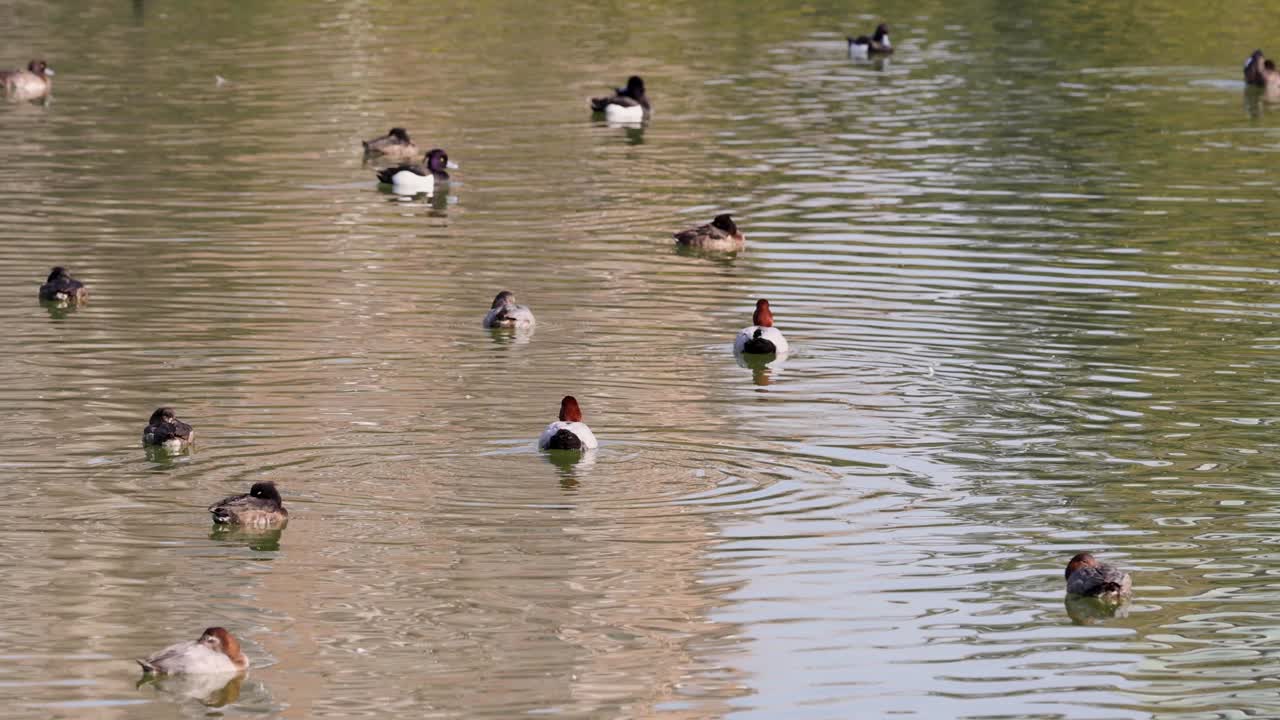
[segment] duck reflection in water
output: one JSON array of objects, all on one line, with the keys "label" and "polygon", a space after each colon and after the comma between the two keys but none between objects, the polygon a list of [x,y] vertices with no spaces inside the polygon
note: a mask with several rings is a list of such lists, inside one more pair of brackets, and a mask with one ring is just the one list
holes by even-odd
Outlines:
[{"label": "duck reflection in water", "polygon": [[1129,615],[1130,603],[1125,601],[1119,603],[1098,598],[1073,595],[1067,595],[1064,599],[1064,606],[1068,616],[1075,625],[1093,625],[1102,624],[1112,618],[1124,618]]},{"label": "duck reflection in water", "polygon": [[557,468],[562,489],[568,492],[576,491],[583,472],[595,465],[597,450],[593,448],[581,451],[573,450],[549,450],[542,453],[548,462]]},{"label": "duck reflection in water", "polygon": [[754,354],[735,353],[735,361],[738,366],[752,371],[753,384],[763,387],[770,385],[776,380],[775,376],[785,369],[785,359],[781,359],[775,354],[760,355]]},{"label": "duck reflection in water", "polygon": [[220,542],[242,544],[252,550],[260,552],[274,552],[279,551],[284,528],[279,527],[263,529],[236,525],[226,525],[214,524],[211,529],[209,539]]},{"label": "duck reflection in water", "polygon": [[157,694],[178,702],[194,700],[207,707],[222,707],[235,702],[239,699],[244,681],[246,677],[246,671],[238,672],[206,673],[167,675],[144,675],[137,683],[137,689],[153,688]]}]

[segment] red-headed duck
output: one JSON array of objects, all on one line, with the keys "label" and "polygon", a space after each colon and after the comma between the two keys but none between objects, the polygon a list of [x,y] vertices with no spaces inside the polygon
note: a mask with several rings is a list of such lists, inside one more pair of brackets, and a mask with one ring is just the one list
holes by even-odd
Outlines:
[{"label": "red-headed duck", "polygon": [[499,293],[492,302],[490,310],[484,319],[484,328],[511,328],[530,327],[536,323],[532,311],[526,306],[517,304],[514,294],[510,291],[504,290]]},{"label": "red-headed duck", "polygon": [[783,354],[788,351],[789,346],[783,334],[773,326],[773,318],[768,300],[760,298],[757,302],[753,317],[753,325],[740,330],[735,339],[734,348],[735,352],[741,354]]},{"label": "red-headed duck", "polygon": [[745,235],[741,233],[729,214],[721,214],[716,216],[710,224],[703,225],[680,232],[673,235],[677,244],[683,246],[701,248],[709,250],[730,251],[742,249],[745,245]]},{"label": "red-headed duck", "polygon": [[599,445],[590,428],[582,420],[582,412],[574,396],[565,396],[562,401],[558,420],[548,425],[539,438],[539,449],[568,450],[593,449]]},{"label": "red-headed duck", "polygon": [[889,29],[886,24],[880,23],[871,36],[862,35],[857,37],[847,37],[849,55],[853,58],[867,58],[873,55],[885,55],[893,53],[893,49],[889,36]]},{"label": "red-headed duck", "polygon": [[603,113],[607,121],[621,123],[639,123],[651,118],[652,109],[646,94],[644,81],[638,76],[631,76],[628,80],[625,88],[617,88],[614,95],[594,98],[589,101],[594,113]]},{"label": "red-headed duck", "polygon": [[223,499],[208,508],[214,522],[219,524],[236,525],[261,529],[283,527],[288,521],[288,511],[283,506],[282,498],[274,482],[265,481],[252,484],[249,493],[230,496]]},{"label": "red-headed duck", "polygon": [[369,156],[381,156],[393,159],[410,161],[422,155],[418,147],[410,138],[406,130],[400,127],[394,127],[384,136],[362,142],[365,154]]},{"label": "red-headed duck", "polygon": [[15,100],[28,100],[41,98],[48,95],[51,89],[52,77],[55,73],[44,60],[31,60],[25,69],[18,69],[7,71],[0,71],[0,86],[8,97]]},{"label": "red-headed duck", "polygon": [[194,438],[194,431],[192,427],[178,419],[173,409],[168,407],[161,407],[154,411],[143,433],[143,445],[158,446],[170,451],[174,452],[184,449],[192,443]]},{"label": "red-headed duck", "polygon": [[1102,563],[1088,552],[1076,554],[1067,565],[1065,572],[1068,594],[1087,597],[1096,597],[1109,600],[1120,600],[1129,596],[1131,592],[1132,581],[1128,574],[1112,566]]},{"label": "red-headed duck", "polygon": [[83,283],[71,277],[67,270],[59,265],[52,268],[45,283],[39,287],[39,299],[43,301],[77,303],[87,300],[88,292]]},{"label": "red-headed duck", "polygon": [[222,627],[212,627],[205,630],[198,640],[181,642],[168,647],[144,659],[137,660],[146,674],[159,674],[214,673],[239,672],[248,668],[250,660],[242,653],[239,641]]}]

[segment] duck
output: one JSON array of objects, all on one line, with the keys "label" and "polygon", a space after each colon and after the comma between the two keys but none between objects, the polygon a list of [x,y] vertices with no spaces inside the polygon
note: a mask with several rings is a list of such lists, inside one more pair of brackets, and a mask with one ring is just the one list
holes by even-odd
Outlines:
[{"label": "duck", "polygon": [[759,355],[772,354],[780,355],[788,352],[789,346],[783,334],[773,326],[773,319],[768,299],[758,299],[753,316],[753,324],[739,331],[735,339],[734,350],[736,354],[755,354]]},{"label": "duck", "polygon": [[1244,79],[1247,85],[1264,86],[1265,81],[1262,75],[1262,70],[1265,59],[1264,52],[1260,49],[1256,49],[1246,60],[1243,67]]},{"label": "duck", "polygon": [[170,646],[144,659],[136,659],[144,673],[156,675],[210,673],[239,673],[249,668],[249,659],[242,653],[239,641],[223,627],[210,627],[205,630],[198,640],[181,642]]},{"label": "duck", "polygon": [[889,36],[889,29],[887,24],[881,23],[876,28],[874,32],[870,37],[863,35],[856,37],[847,37],[849,55],[853,58],[867,58],[873,55],[887,55],[893,53],[893,49]]},{"label": "duck", "polygon": [[60,266],[54,266],[51,271],[45,283],[39,287],[39,297],[42,301],[65,302],[77,303],[87,300],[88,292],[83,283],[73,278],[65,268]]},{"label": "duck", "polygon": [[582,420],[582,412],[576,399],[572,396],[566,396],[562,399],[558,420],[548,425],[539,438],[539,448],[545,450],[574,450],[593,449],[598,447],[598,442],[591,430]]},{"label": "duck", "polygon": [[402,164],[377,172],[378,182],[390,185],[396,194],[433,194],[436,181],[447,182],[450,178],[445,169],[449,164],[448,156],[444,150],[436,148],[428,152],[424,158],[423,164]]},{"label": "duck", "polygon": [[745,245],[745,235],[741,233],[729,214],[720,214],[715,217],[710,224],[703,225],[673,234],[677,245],[700,248],[709,250],[730,251],[741,250]]},{"label": "duck", "polygon": [[1068,595],[1087,597],[1095,597],[1106,600],[1118,601],[1131,596],[1132,581],[1128,574],[1110,565],[1100,562],[1090,553],[1084,552],[1076,555],[1069,561],[1065,571],[1065,577]]},{"label": "duck", "polygon": [[143,433],[143,445],[160,446],[167,450],[175,452],[190,446],[194,439],[194,431],[191,426],[177,419],[174,409],[167,407],[162,407],[155,410],[151,416],[148,424]]},{"label": "duck", "polygon": [[1280,95],[1280,72],[1273,61],[1265,57],[1261,49],[1257,49],[1246,60],[1243,70],[1246,84],[1263,88],[1268,95]]},{"label": "duck", "polygon": [[33,59],[28,64],[26,69],[17,69],[6,71],[0,71],[0,86],[9,97],[16,100],[37,99],[48,95],[51,90],[52,78],[55,74],[54,70],[48,66],[45,61]]},{"label": "duck", "polygon": [[638,76],[630,76],[625,88],[617,88],[614,95],[590,99],[590,104],[593,112],[604,113],[606,121],[624,123],[638,123],[649,119],[652,113],[652,109],[646,95],[644,80]]},{"label": "duck", "polygon": [[362,142],[365,154],[369,156],[379,155],[392,158],[410,160],[419,156],[421,152],[418,147],[410,138],[406,130],[400,127],[394,127],[384,136]]},{"label": "duck", "polygon": [[283,506],[282,497],[273,481],[255,482],[251,487],[249,493],[230,496],[223,499],[208,508],[214,523],[225,525],[240,525],[253,528],[270,528],[281,527],[288,522],[288,511]]},{"label": "duck", "polygon": [[484,319],[484,328],[516,328],[529,327],[535,324],[534,316],[530,309],[526,306],[516,304],[515,294],[507,290],[502,290],[494,299],[489,310]]}]

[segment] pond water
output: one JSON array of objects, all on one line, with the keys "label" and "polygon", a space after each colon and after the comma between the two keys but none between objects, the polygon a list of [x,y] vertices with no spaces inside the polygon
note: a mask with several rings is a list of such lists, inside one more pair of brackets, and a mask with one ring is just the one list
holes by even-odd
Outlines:
[{"label": "pond water", "polygon": [[[1280,485],[1277,468],[1280,109],[1243,92],[1239,65],[1255,46],[1280,36],[1280,18],[1226,23],[1212,3],[916,3],[906,14],[889,4],[727,2],[402,5],[391,3],[15,3],[6,10],[4,64],[44,56],[57,71],[51,103],[0,105],[0,463],[7,490],[0,512],[0,716],[7,718],[329,717],[1154,718],[1262,717],[1280,715]],[[242,638],[255,667],[237,686],[142,685],[132,658],[222,624]],[[396,124],[459,163],[452,185],[429,202],[379,192],[358,148]],[[1137,598],[1116,617],[1085,617],[1063,605],[1062,568],[1081,549],[1133,571]],[[279,483],[293,518],[282,535],[213,533],[204,507],[261,479]],[[576,395],[602,447],[579,463],[539,453],[533,443],[566,394]],[[769,367],[740,367],[729,350],[758,297],[768,297],[793,352]],[[634,73],[646,77],[656,116],[643,131],[592,122],[585,102]],[[732,211],[749,240],[736,257],[676,253],[669,233]],[[199,432],[196,451],[170,460],[147,457],[138,440],[148,414],[169,404]],[[489,333],[479,323],[495,293],[507,287],[538,314],[533,333]],[[35,290],[53,264],[68,265],[93,293],[80,309],[42,308]],[[849,61],[843,35],[867,32],[885,17],[898,53],[883,65]]]}]

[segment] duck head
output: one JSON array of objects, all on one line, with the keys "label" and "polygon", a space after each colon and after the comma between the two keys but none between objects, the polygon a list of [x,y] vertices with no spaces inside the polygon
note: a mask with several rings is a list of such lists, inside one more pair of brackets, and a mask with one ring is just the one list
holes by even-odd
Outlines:
[{"label": "duck head", "polygon": [[154,411],[149,420],[149,424],[154,425],[164,423],[172,423],[176,421],[176,413],[171,407],[160,407]]},{"label": "duck head", "polygon": [[516,303],[515,297],[512,291],[504,290],[496,295],[491,305],[491,309],[496,309],[503,306]]},{"label": "duck head", "polygon": [[572,396],[565,396],[562,400],[559,416],[559,420],[565,422],[582,422],[582,413],[576,399]]},{"label": "duck head", "polygon": [[429,151],[425,157],[425,163],[427,168],[437,175],[443,174],[445,178],[448,177],[446,170],[450,165],[447,153],[441,149],[437,148]]},{"label": "duck head", "polygon": [[282,503],[282,498],[278,491],[277,487],[273,481],[256,482],[252,485],[249,494],[253,497],[274,502],[278,504]]},{"label": "duck head", "polygon": [[712,226],[724,231],[732,235],[736,235],[738,231],[737,227],[729,214],[720,214],[715,217],[712,222]]},{"label": "duck head", "polygon": [[32,59],[28,64],[27,69],[34,74],[50,77],[55,75],[53,69],[49,67],[45,61]]},{"label": "duck head", "polygon": [[1095,557],[1089,553],[1085,552],[1076,555],[1070,560],[1065,570],[1064,576],[1067,580],[1078,570],[1084,567],[1095,567],[1099,564]]},{"label": "duck head", "polygon": [[410,143],[411,141],[406,129],[401,127],[393,127],[388,133],[389,136],[397,139],[405,143]]},{"label": "duck head", "polygon": [[879,43],[885,47],[891,47],[891,43],[889,37],[889,28],[886,23],[882,23],[877,26],[872,38],[874,42]]},{"label": "duck head", "polygon": [[639,99],[645,96],[645,85],[643,80],[638,76],[629,76],[624,92],[618,94],[624,94],[633,98]]},{"label": "duck head", "polygon": [[54,266],[51,270],[46,282],[50,283],[58,279],[66,278],[70,277],[68,272],[63,266]]},{"label": "duck head", "polygon": [[226,655],[237,664],[242,664],[244,660],[239,641],[223,627],[210,627],[205,630],[198,642],[216,652],[220,652]]},{"label": "duck head", "polygon": [[764,299],[759,299],[756,304],[756,308],[753,315],[753,324],[760,327],[773,327],[773,318],[768,300]]}]

